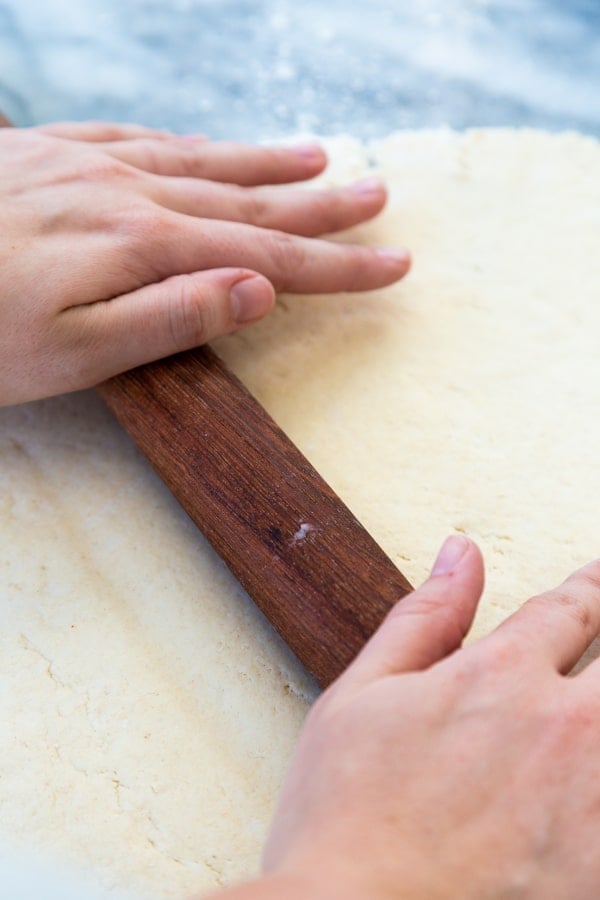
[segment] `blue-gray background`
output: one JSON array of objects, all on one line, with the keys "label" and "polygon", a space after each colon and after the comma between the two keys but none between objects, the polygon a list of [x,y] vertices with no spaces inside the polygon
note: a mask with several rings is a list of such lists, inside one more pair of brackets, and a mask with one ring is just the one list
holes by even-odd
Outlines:
[{"label": "blue-gray background", "polygon": [[113,120],[134,120],[183,132],[204,132],[215,138],[257,139],[307,132],[326,134],[349,132],[365,139],[401,128],[418,128],[444,124],[459,128],[474,125],[527,125],[555,130],[571,128],[600,135],[600,0],[271,0],[0,0],[0,106],[20,124],[68,118],[100,117]]}]

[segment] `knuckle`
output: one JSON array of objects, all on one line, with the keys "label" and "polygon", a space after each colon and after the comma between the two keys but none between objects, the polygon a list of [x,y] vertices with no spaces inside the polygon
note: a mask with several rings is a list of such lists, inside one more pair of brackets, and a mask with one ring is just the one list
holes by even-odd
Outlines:
[{"label": "knuckle", "polygon": [[[115,142],[123,139],[124,130],[126,130],[124,126],[120,126],[112,123],[101,123],[102,137],[106,140]],[[94,129],[95,125],[93,121],[82,124]]]},{"label": "knuckle", "polygon": [[576,577],[582,580],[585,586],[598,594],[600,599],[600,560],[596,560],[583,567]]},{"label": "knuckle", "polygon": [[425,593],[421,596],[415,596],[413,603],[407,606],[407,613],[415,613],[428,616],[433,615],[444,609],[448,608],[447,596]]},{"label": "knuckle", "polygon": [[10,130],[6,129],[3,134],[3,138],[7,141],[6,148],[17,154],[26,171],[44,171],[51,167],[53,172],[56,167],[56,160],[59,141],[52,136],[33,132],[26,132],[20,129]]},{"label": "knuckle", "polygon": [[260,158],[260,162],[263,167],[271,173],[276,172],[289,167],[289,153],[285,148],[277,147],[263,147],[259,149]]},{"label": "knuckle", "polygon": [[94,214],[94,229],[107,236],[111,244],[110,265],[120,273],[133,278],[131,287],[138,287],[150,281],[162,280],[166,275],[178,270],[171,264],[173,221],[167,211],[147,201],[133,197],[130,201],[119,206],[115,203],[106,205],[101,211],[96,210]]},{"label": "knuckle", "polygon": [[104,226],[123,238],[124,242],[135,249],[158,243],[165,233],[167,226],[167,216],[161,208],[150,203],[135,200],[118,209],[107,211]]},{"label": "knuckle", "polygon": [[375,286],[376,281],[374,277],[373,258],[373,251],[361,246],[331,243],[332,253],[336,252],[331,262],[336,265],[338,272],[343,273],[344,285],[353,290],[370,289]]},{"label": "knuckle", "polygon": [[504,638],[491,642],[487,650],[485,658],[482,658],[481,662],[484,667],[493,673],[504,672],[518,668],[523,661],[526,651],[520,641],[504,637]]},{"label": "knuckle", "polygon": [[127,125],[123,125],[111,122],[97,121],[92,119],[89,119],[78,122],[70,122],[68,121],[57,123],[58,127],[67,129],[70,134],[75,126],[83,135],[90,134],[93,136],[97,135],[107,141],[118,141],[123,139],[123,135],[127,130]]},{"label": "knuckle", "polygon": [[409,617],[419,617],[423,616],[428,617],[436,616],[446,605],[443,598],[425,592],[415,591],[404,599],[396,603],[389,612],[387,617],[389,621],[394,621],[397,619],[405,619]]},{"label": "knuckle", "polygon": [[140,172],[150,172],[161,175],[178,175],[182,176],[199,174],[194,170],[194,155],[190,152],[186,154],[178,143],[164,139],[160,140],[154,137],[140,137],[132,139],[129,143],[130,149],[133,153],[132,164],[121,163],[132,176],[140,177]]},{"label": "knuckle", "polygon": [[132,123],[119,124],[109,123],[103,123],[103,134],[106,139],[111,141],[132,140],[162,141],[173,139],[174,136],[166,132]]},{"label": "knuckle", "polygon": [[462,655],[461,664],[466,673],[474,680],[480,680],[490,677],[495,680],[512,672],[520,671],[527,656],[527,648],[522,645],[521,641],[516,639],[496,633],[493,639],[484,642],[481,646],[475,645]]},{"label": "knuckle", "polygon": [[268,214],[269,210],[267,201],[254,190],[246,190],[240,187],[238,196],[245,221],[256,226],[264,226],[268,221]]},{"label": "knuckle", "polygon": [[[50,345],[55,355],[60,354],[61,364],[60,370],[63,383],[63,390],[69,390],[92,387],[109,374],[103,371],[102,362],[102,340],[100,331],[96,328],[87,308],[81,309],[68,309],[55,318],[51,333],[52,339]],[[74,320],[78,322],[74,328]]]},{"label": "knuckle", "polygon": [[593,626],[593,619],[592,614],[585,597],[576,590],[571,590],[567,581],[562,587],[554,591],[550,594],[536,598],[535,602],[541,603],[545,606],[549,604],[560,609],[564,614],[587,633],[591,631]]},{"label": "knuckle", "polygon": [[195,282],[192,276],[182,275],[172,280],[170,287],[169,310],[169,329],[175,350],[181,350],[193,345],[197,346],[206,342],[211,334],[210,308],[204,301],[205,299]]},{"label": "knuckle", "polygon": [[270,256],[276,272],[279,273],[279,278],[283,285],[286,280],[287,273],[296,273],[304,267],[306,260],[306,253],[304,248],[298,239],[284,232],[273,232],[269,247]]},{"label": "knuckle", "polygon": [[596,738],[598,726],[598,703],[594,700],[590,701],[589,697],[578,697],[571,692],[564,691],[563,697],[554,693],[553,700],[542,712],[542,731],[561,748],[561,754],[571,743],[577,743],[585,733],[592,732]]},{"label": "knuckle", "polygon": [[99,153],[91,152],[81,156],[76,166],[68,170],[66,177],[73,180],[92,182],[112,182],[117,181],[121,182],[125,179],[131,180],[137,177],[135,170],[124,162],[106,153]]},{"label": "knuckle", "polygon": [[312,211],[315,221],[315,226],[320,233],[336,230],[343,216],[344,208],[340,197],[335,191],[330,192],[315,194],[312,199]]}]

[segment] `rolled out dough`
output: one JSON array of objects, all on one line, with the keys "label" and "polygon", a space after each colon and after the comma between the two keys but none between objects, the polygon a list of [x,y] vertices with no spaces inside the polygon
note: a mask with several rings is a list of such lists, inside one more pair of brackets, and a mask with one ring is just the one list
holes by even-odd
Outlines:
[{"label": "rolled out dough", "polygon": [[[324,180],[336,183],[377,170],[391,186],[390,204],[382,216],[345,237],[379,245],[407,244],[415,254],[412,274],[397,287],[362,296],[284,297],[266,322],[217,344],[218,349],[414,583],[424,578],[437,546],[449,531],[467,532],[481,543],[487,560],[488,585],[474,634],[491,629],[530,594],[552,584],[600,551],[600,352],[600,195],[600,145],[584,136],[498,131],[403,133],[365,147],[351,138],[329,141],[332,165]],[[253,872],[281,777],[314,687],[93,394],[86,393],[0,411],[0,683],[0,838],[86,868],[108,889],[159,900],[205,889]]]}]

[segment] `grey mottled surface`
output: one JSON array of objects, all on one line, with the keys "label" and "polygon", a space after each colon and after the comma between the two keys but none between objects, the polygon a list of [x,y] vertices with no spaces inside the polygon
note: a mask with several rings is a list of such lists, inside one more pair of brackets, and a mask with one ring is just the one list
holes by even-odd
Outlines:
[{"label": "grey mottled surface", "polygon": [[184,132],[207,132],[210,136],[255,139],[308,131],[326,134],[349,132],[365,139],[395,130],[446,124],[459,128],[475,125],[527,125],[555,130],[574,129],[600,135],[600,0],[395,0],[301,0],[65,0],[0,0],[0,105],[21,124],[64,118],[135,120]]}]

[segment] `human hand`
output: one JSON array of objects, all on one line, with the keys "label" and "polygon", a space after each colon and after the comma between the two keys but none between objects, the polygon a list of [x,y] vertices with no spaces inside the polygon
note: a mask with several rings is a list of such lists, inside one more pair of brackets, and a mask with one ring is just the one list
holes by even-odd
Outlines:
[{"label": "human hand", "polygon": [[444,546],[428,582],[398,605],[347,671],[316,703],[305,725],[266,848],[263,880],[232,892],[231,899],[276,897],[408,900],[525,898],[587,900],[600,894],[600,854],[597,843],[600,820],[600,660],[575,676],[565,677],[600,630],[600,561],[584,567],[556,589],[532,599],[490,635],[460,649],[471,623],[483,585],[483,567],[478,548],[464,537],[452,537]]},{"label": "human hand", "polygon": [[316,236],[341,230],[374,216],[385,204],[385,188],[371,181],[347,188],[312,192],[282,185],[316,176],[327,164],[323,150],[313,145],[297,148],[262,148],[179,137],[134,126],[68,123],[34,129],[0,129],[0,406],[91,386],[126,369],[200,344],[261,318],[273,306],[274,289],[300,293],[371,289],[392,283],[408,271],[407,252],[381,251],[319,240]]}]

